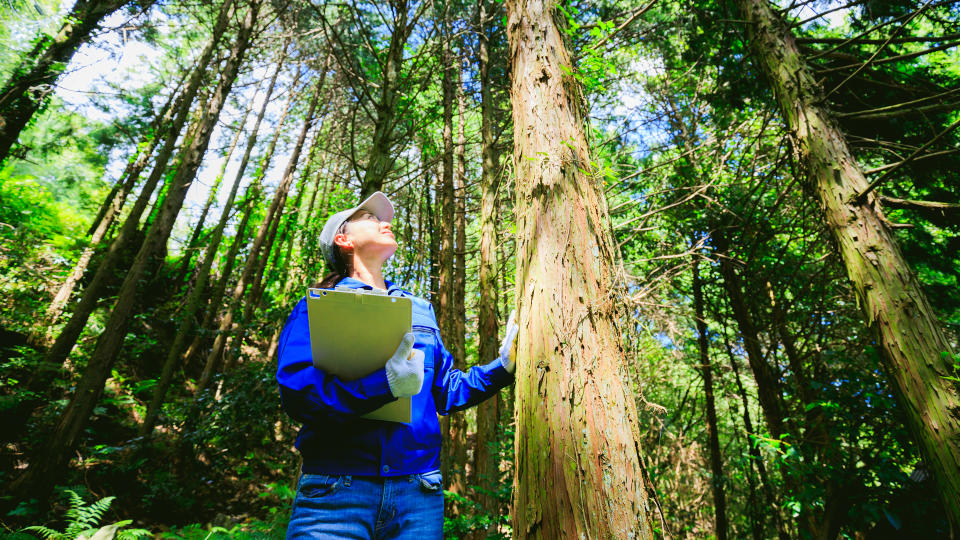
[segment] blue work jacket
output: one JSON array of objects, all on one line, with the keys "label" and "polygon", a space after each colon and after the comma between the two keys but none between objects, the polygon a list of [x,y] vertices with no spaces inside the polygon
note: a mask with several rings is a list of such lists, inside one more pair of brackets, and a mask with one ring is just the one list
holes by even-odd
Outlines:
[{"label": "blue work jacket", "polygon": [[[364,419],[359,417],[393,400],[384,367],[357,380],[345,381],[314,367],[311,353],[306,300],[301,299],[286,322],[279,341],[277,378],[284,410],[302,424],[296,444],[303,457],[303,472],[309,474],[329,474],[363,476],[396,476],[428,472],[440,468],[441,435],[438,416],[475,406],[512,382],[514,378],[497,359],[487,365],[475,366],[464,372],[454,368],[452,356],[443,345],[432,304],[386,281],[389,295],[412,298],[412,326],[416,339],[414,347],[424,352],[424,380],[421,392],[411,398],[411,424]],[[337,284],[355,289],[372,287],[348,276]]]}]

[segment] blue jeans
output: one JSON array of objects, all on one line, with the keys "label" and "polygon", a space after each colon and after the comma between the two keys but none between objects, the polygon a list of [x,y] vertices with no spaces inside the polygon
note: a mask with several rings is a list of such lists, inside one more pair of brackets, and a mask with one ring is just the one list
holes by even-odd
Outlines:
[{"label": "blue jeans", "polygon": [[397,477],[354,477],[342,475],[302,474],[299,483],[286,536],[287,540],[298,539],[416,540],[443,539],[443,495],[440,471],[431,472]]}]

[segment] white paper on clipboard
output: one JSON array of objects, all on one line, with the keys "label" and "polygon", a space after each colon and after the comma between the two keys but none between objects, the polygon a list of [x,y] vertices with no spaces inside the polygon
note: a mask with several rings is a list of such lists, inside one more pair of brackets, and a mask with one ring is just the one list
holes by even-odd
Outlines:
[{"label": "white paper on clipboard", "polygon": [[[360,289],[344,290],[307,289],[307,305],[311,348],[315,367],[347,381],[356,380],[384,367],[385,363],[395,352],[405,334],[412,330],[412,301],[408,298],[390,296]],[[363,418],[407,423],[411,421],[411,398],[401,398],[362,416]]]}]

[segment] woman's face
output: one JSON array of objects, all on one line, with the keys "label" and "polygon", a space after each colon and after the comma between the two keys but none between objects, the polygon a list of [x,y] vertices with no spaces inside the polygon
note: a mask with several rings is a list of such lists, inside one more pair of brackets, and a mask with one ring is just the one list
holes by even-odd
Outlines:
[{"label": "woman's face", "polygon": [[334,238],[335,243],[342,247],[351,249],[357,255],[364,259],[368,259],[378,257],[385,261],[392,256],[398,247],[391,229],[390,222],[381,221],[373,214],[366,210],[361,210],[356,213],[345,223],[344,232]]}]

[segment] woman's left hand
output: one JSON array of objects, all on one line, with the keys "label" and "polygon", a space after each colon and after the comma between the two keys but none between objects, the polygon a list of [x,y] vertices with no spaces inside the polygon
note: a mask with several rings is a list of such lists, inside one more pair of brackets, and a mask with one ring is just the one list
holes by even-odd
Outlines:
[{"label": "woman's left hand", "polygon": [[507,322],[505,336],[499,350],[499,357],[505,369],[512,374],[515,370],[515,360],[514,362],[515,352],[513,346],[514,341],[519,330],[519,326],[515,322],[516,311],[512,310]]}]

